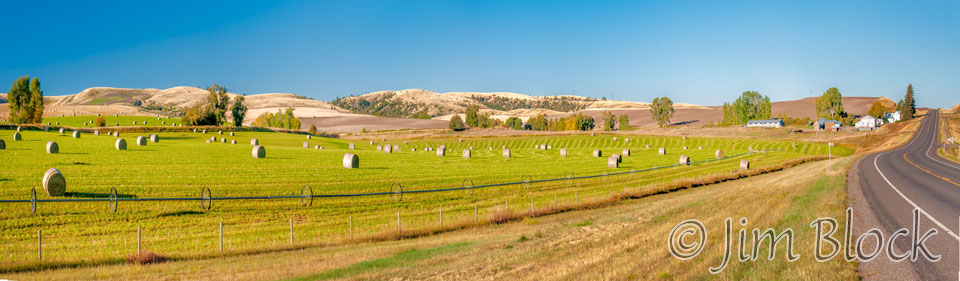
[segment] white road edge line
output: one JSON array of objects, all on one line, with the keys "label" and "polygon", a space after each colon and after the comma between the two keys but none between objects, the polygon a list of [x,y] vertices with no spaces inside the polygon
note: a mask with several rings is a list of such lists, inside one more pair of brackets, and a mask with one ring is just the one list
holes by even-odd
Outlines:
[{"label": "white road edge line", "polygon": [[[958,169],[960,169],[960,167],[956,166],[952,164],[946,163],[935,158],[930,155],[930,151],[934,146],[935,142],[934,139],[931,139],[930,144],[927,149],[925,155],[928,158],[944,165],[952,167]],[[938,118],[939,120],[939,115]]]},{"label": "white road edge line", "polygon": [[[891,183],[885,175],[879,168],[877,162],[878,158],[886,153],[887,152],[880,153],[875,156],[873,162],[875,168],[887,184],[907,202],[910,204],[925,216],[932,221],[939,227],[945,231],[955,239],[960,240],[960,236],[959,236],[953,232],[948,228],[937,220],[931,215],[921,208],[915,203],[901,192],[896,186]],[[921,126],[917,133],[918,138],[921,135],[922,135],[924,126]],[[904,146],[904,148],[909,147],[917,138],[914,138],[911,142]],[[960,272],[958,272],[958,278],[960,278]],[[925,125],[928,122],[924,122]]]}]

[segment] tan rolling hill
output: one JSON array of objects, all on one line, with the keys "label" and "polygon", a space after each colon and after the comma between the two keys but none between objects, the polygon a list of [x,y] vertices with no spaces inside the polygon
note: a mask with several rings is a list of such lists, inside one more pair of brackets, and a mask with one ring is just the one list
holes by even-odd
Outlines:
[{"label": "tan rolling hill", "polygon": [[956,104],[953,108],[952,106],[951,112],[956,112],[960,111],[960,103]]}]

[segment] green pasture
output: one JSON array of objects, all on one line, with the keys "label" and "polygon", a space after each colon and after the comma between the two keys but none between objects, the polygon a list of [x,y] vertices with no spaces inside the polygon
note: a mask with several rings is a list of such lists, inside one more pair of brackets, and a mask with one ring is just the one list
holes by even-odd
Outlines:
[{"label": "green pasture", "polygon": [[[389,192],[396,182],[406,191],[459,187],[469,180],[475,185],[603,174],[677,164],[680,154],[690,156],[695,161],[714,159],[714,151],[721,148],[727,156],[747,152],[749,148],[768,151],[712,162],[632,174],[578,180],[495,187],[465,191],[407,194],[398,202],[390,196],[315,198],[312,206],[303,206],[300,199],[233,201],[214,201],[211,210],[201,210],[199,201],[121,202],[116,213],[110,211],[107,202],[83,203],[41,203],[35,215],[27,203],[0,203],[0,270],[37,266],[37,230],[43,229],[44,264],[82,264],[115,261],[136,252],[137,226],[142,227],[143,248],[169,256],[184,257],[217,254],[219,223],[224,224],[224,247],[226,251],[244,251],[289,245],[289,220],[293,219],[295,243],[324,243],[349,237],[349,216],[353,218],[355,238],[395,230],[399,211],[406,229],[438,225],[441,206],[445,223],[474,219],[474,208],[484,220],[494,208],[507,205],[514,211],[529,210],[532,198],[535,207],[589,201],[626,188],[636,189],[678,179],[735,171],[741,159],[749,159],[753,167],[776,165],[790,159],[828,153],[825,144],[765,140],[631,136],[627,143],[622,135],[615,142],[612,136],[539,136],[453,139],[423,139],[403,141],[347,140],[282,133],[238,131],[233,138],[225,133],[159,132],[160,142],[138,147],[134,139],[151,133],[120,132],[120,137],[127,141],[128,151],[114,150],[115,137],[85,133],[78,140],[65,133],[25,130],[20,141],[12,141],[13,130],[0,130],[7,149],[0,151],[0,199],[29,199],[31,189],[36,188],[40,199],[48,199],[41,186],[41,177],[48,168],[58,168],[68,180],[67,198],[107,198],[112,187],[124,198],[199,197],[203,187],[209,187],[214,197],[299,195],[308,184],[315,195]],[[607,168],[607,155],[632,150],[618,169]],[[343,154],[354,153],[360,157],[360,169],[342,169]],[[266,149],[266,159],[252,158],[250,140],[256,138]],[[47,154],[43,148],[50,139],[59,143],[60,154]],[[377,145],[399,145],[400,151],[389,154],[375,150]],[[448,154],[443,158],[424,148],[446,145]],[[851,148],[833,147],[833,155],[851,155]],[[511,149],[513,158],[503,159],[501,145]],[[462,150],[472,147],[472,159],[461,158]],[[593,149],[602,149],[604,158],[591,157]],[[536,149],[537,144],[553,145],[551,150]],[[667,155],[657,155],[657,147],[666,147]],[[568,157],[559,157],[560,148],[568,149]],[[348,143],[356,144],[356,150],[348,151]],[[213,136],[217,141],[205,143]]]},{"label": "green pasture", "polygon": [[[106,127],[128,127],[132,126],[161,127],[171,127],[175,123],[180,125],[180,119],[171,117],[141,116],[125,116],[103,115],[106,122]],[[97,116],[67,116],[63,117],[45,117],[43,120],[43,125],[58,126],[84,128],[94,128],[93,122],[97,119]],[[85,121],[88,124],[84,125]]]}]

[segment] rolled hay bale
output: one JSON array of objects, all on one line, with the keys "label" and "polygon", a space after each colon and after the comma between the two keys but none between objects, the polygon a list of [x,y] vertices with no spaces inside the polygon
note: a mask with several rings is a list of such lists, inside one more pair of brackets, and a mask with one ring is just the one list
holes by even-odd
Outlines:
[{"label": "rolled hay bale", "polygon": [[253,147],[252,152],[252,157],[255,158],[265,158],[265,150],[263,146],[257,145]]},{"label": "rolled hay bale", "polygon": [[463,139],[459,139],[459,142],[462,143],[463,141]]},{"label": "rolled hay bale", "polygon": [[631,151],[628,149],[623,149],[622,154],[624,156],[631,156]]},{"label": "rolled hay bale", "polygon": [[223,131],[222,130],[218,130],[218,134],[221,135],[223,135]]},{"label": "rolled hay bale", "polygon": [[648,145],[647,143],[645,146],[646,149],[649,149],[650,147],[649,143]]},{"label": "rolled hay bale", "polygon": [[348,149],[351,150],[355,150],[355,144],[353,143],[351,143],[348,145]]},{"label": "rolled hay bale", "polygon": [[437,149],[436,152],[436,156],[440,157],[444,157],[445,155],[445,149]]},{"label": "rolled hay bale", "polygon": [[86,122],[84,122],[83,126],[87,126],[89,124]]},{"label": "rolled hay bale", "polygon": [[689,157],[685,155],[681,155],[679,159],[679,163],[683,165],[689,165],[690,161],[690,159]]},{"label": "rolled hay bale", "polygon": [[64,196],[66,189],[66,182],[64,177],[60,171],[55,168],[51,168],[43,175],[42,182],[43,187],[46,192],[49,196]]},{"label": "rolled hay bale", "polygon": [[418,150],[416,148],[412,148],[411,150],[412,152],[416,152]]},{"label": "rolled hay bale", "polygon": [[305,141],[305,143],[304,141],[302,145],[303,147],[304,148],[309,148],[309,142]]},{"label": "rolled hay bale", "polygon": [[613,141],[617,141],[619,139],[617,137],[613,137]]},{"label": "rolled hay bale", "polygon": [[344,155],[343,160],[343,167],[349,169],[355,168],[359,168],[359,157],[354,154],[348,153]]},{"label": "rolled hay bale", "polygon": [[53,141],[48,141],[47,145],[46,146],[46,152],[49,154],[55,154],[59,153],[59,148],[57,143]]},{"label": "rolled hay bale", "polygon": [[562,157],[566,157],[567,155],[567,149],[563,148],[561,148],[560,151],[560,156]]},{"label": "rolled hay bale", "polygon": [[235,132],[232,131],[228,134],[231,136],[235,136]]},{"label": "rolled hay bale", "polygon": [[505,158],[511,158],[511,153],[510,149],[503,149],[502,154],[504,159]]},{"label": "rolled hay bale", "polygon": [[686,140],[687,138],[687,136],[685,135],[681,137],[683,138],[681,139]]},{"label": "rolled hay bale", "polygon": [[125,150],[127,149],[127,145],[125,140],[123,139],[117,139],[115,143],[115,149],[118,150]]},{"label": "rolled hay bale", "polygon": [[143,121],[142,123],[143,125],[147,125],[147,121]]},{"label": "rolled hay bale", "polygon": [[549,150],[553,149],[552,145],[548,145],[547,148],[547,150]]},{"label": "rolled hay bale", "polygon": [[147,144],[147,138],[143,136],[138,136],[136,139],[136,144],[139,146],[146,146]]},{"label": "rolled hay bale", "polygon": [[260,144],[259,143],[258,139],[251,139],[250,143],[252,146],[256,146]]},{"label": "rolled hay bale", "polygon": [[393,150],[391,151],[395,151],[399,152],[400,150],[399,145],[394,145],[392,146]]},{"label": "rolled hay bale", "polygon": [[611,157],[613,157],[617,158],[618,163],[622,163],[622,156],[619,154],[612,154]]},{"label": "rolled hay bale", "polygon": [[630,139],[629,138],[625,138],[625,142],[630,142]]},{"label": "rolled hay bale", "polygon": [[467,149],[464,149],[462,153],[462,157],[465,159],[470,159],[471,157],[471,150]]},{"label": "rolled hay bale", "polygon": [[235,140],[231,140],[231,144],[237,144],[237,141]]},{"label": "rolled hay bale", "polygon": [[221,138],[221,142],[224,143],[228,142],[227,141],[226,138]]},{"label": "rolled hay bale", "polygon": [[197,133],[197,129],[195,128],[191,131],[193,131],[193,133]]},{"label": "rolled hay bale", "polygon": [[135,126],[137,123],[137,121],[132,121],[132,122]]},{"label": "rolled hay bale", "polygon": [[602,151],[598,149],[593,151],[593,157],[602,157]]},{"label": "rolled hay bale", "polygon": [[161,125],[165,125],[165,121],[160,122],[163,124]]},{"label": "rolled hay bale", "polygon": [[205,143],[209,143],[208,144],[212,142],[209,140],[205,140]]},{"label": "rolled hay bale", "polygon": [[118,137],[119,139],[119,132],[114,132],[113,135],[114,137]]},{"label": "rolled hay bale", "polygon": [[607,163],[609,168],[618,168],[619,166],[620,161],[618,157],[613,156],[609,156],[611,157],[608,157],[608,163]]},{"label": "rolled hay bale", "polygon": [[95,136],[99,136],[100,134],[99,130],[95,130],[94,133]]},{"label": "rolled hay bale", "polygon": [[314,148],[317,149],[322,149],[319,145],[315,145]]},{"label": "rolled hay bale", "polygon": [[210,138],[211,142],[216,142],[217,138],[216,137],[212,137]]},{"label": "rolled hay bale", "polygon": [[116,121],[115,126],[119,126],[119,123],[117,122]]},{"label": "rolled hay bale", "polygon": [[1,138],[0,141],[0,150],[5,149],[5,143]]},{"label": "rolled hay bale", "polygon": [[703,150],[703,146],[698,146],[698,150]]},{"label": "rolled hay bale", "polygon": [[151,134],[149,137],[150,142],[154,143],[158,143],[159,142],[159,138],[158,135],[154,134]]},{"label": "rolled hay bale", "polygon": [[369,142],[370,145],[374,145],[374,142],[372,141]]},{"label": "rolled hay bale", "polygon": [[13,136],[13,140],[15,141],[19,141],[22,140],[22,137],[20,133],[19,132],[15,132]]},{"label": "rolled hay bale", "polygon": [[80,138],[80,131],[73,131],[72,136],[74,138]]},{"label": "rolled hay bale", "polygon": [[[60,124],[60,122],[56,122],[55,124],[59,126]],[[62,117],[62,116],[61,115],[61,117]]]},{"label": "rolled hay bale", "polygon": [[382,151],[383,150],[383,146],[382,145],[378,145],[377,148],[378,151]]},{"label": "rolled hay bale", "polygon": [[665,148],[662,147],[658,149],[658,154],[661,155],[665,155],[666,153],[666,152]]},{"label": "rolled hay bale", "polygon": [[311,135],[306,135],[306,139],[311,139],[312,138]]},{"label": "rolled hay bale", "polygon": [[65,133],[65,129],[63,128],[59,128],[59,134],[63,134]]},{"label": "rolled hay bale", "polygon": [[741,159],[739,166],[739,169],[743,170],[747,170],[750,168],[750,164],[748,160],[744,159]]},{"label": "rolled hay bale", "polygon": [[723,158],[724,156],[724,151],[719,149],[715,151],[715,157],[719,159],[719,158]]},{"label": "rolled hay bale", "polygon": [[17,126],[16,130],[17,132],[21,132],[22,131],[22,127],[21,126]]},{"label": "rolled hay bale", "polygon": [[392,147],[390,145],[386,145],[384,146],[383,147],[383,152],[388,153],[392,153]]},{"label": "rolled hay bale", "polygon": [[206,128],[205,130],[204,128],[202,131],[203,134],[206,134],[207,132]]},{"label": "rolled hay bale", "polygon": [[687,146],[683,146],[683,147],[681,148],[685,150],[689,148]]}]

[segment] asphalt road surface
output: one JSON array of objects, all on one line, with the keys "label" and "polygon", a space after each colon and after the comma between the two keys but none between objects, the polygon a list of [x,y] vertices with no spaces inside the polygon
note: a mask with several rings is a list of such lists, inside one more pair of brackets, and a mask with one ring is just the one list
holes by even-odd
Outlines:
[{"label": "asphalt road surface", "polygon": [[[918,278],[925,280],[960,280],[960,246],[957,235],[960,231],[960,165],[942,158],[936,154],[937,148],[941,147],[938,130],[939,117],[935,111],[929,111],[914,138],[907,144],[895,150],[870,155],[862,159],[855,168],[859,170],[859,183],[865,198],[880,224],[875,227],[882,231],[885,239],[889,240],[892,234],[899,229],[906,229],[909,233],[896,239],[894,254],[912,253],[914,232],[921,236],[932,228],[939,232],[929,238],[924,243],[931,254],[940,256],[939,261],[931,261],[919,251],[915,261],[910,257],[902,262],[910,263]],[[914,209],[919,210],[918,218],[919,231],[913,231]],[[876,258],[889,259],[888,254],[884,253]]]}]

